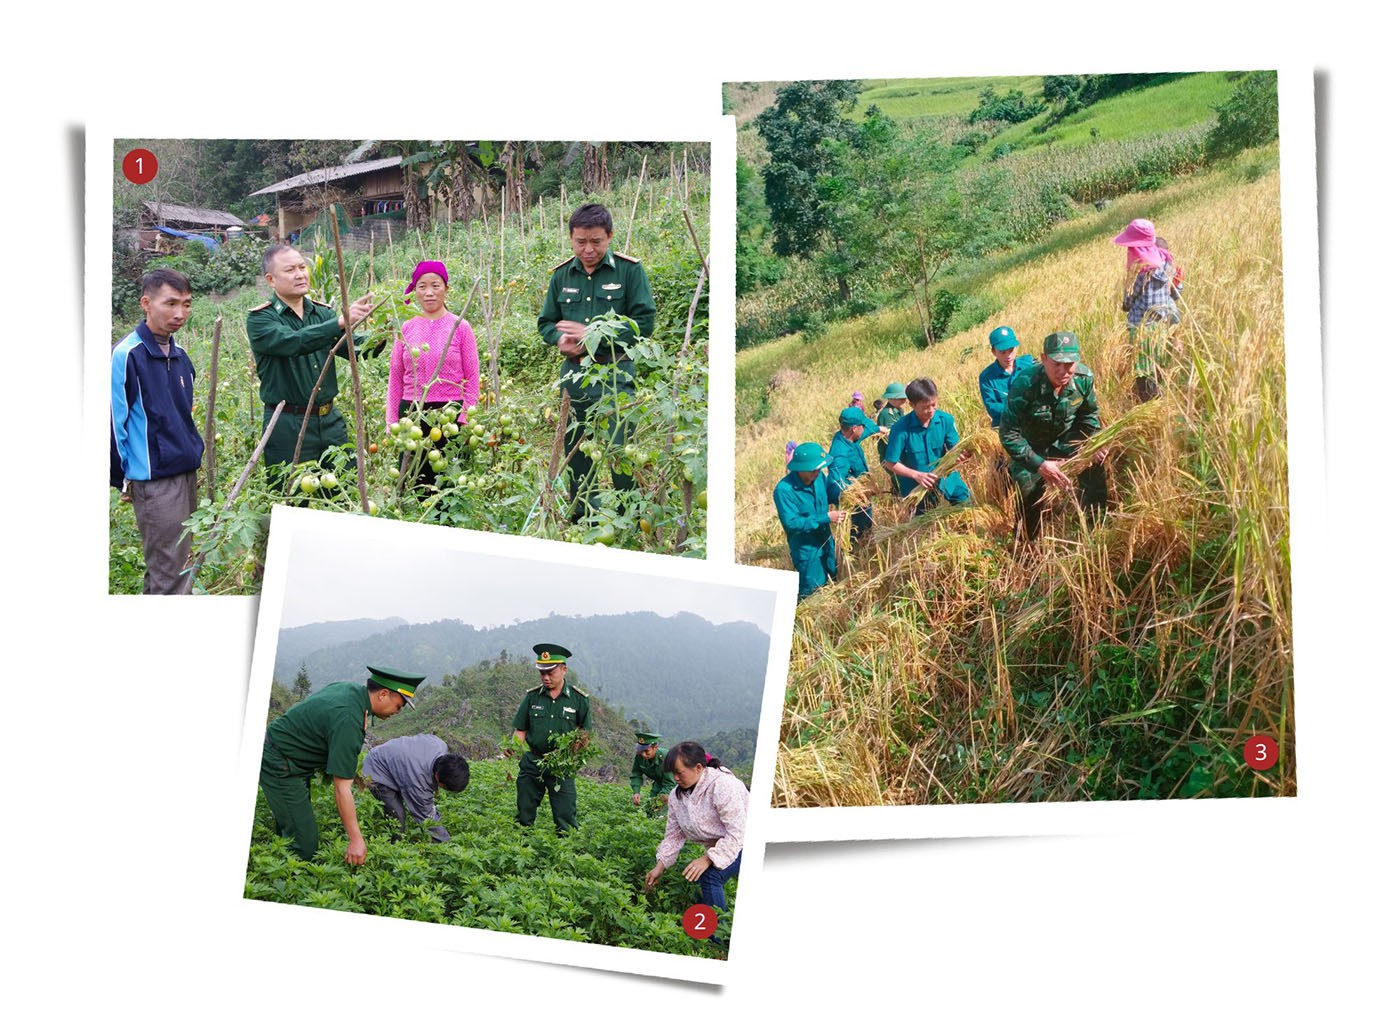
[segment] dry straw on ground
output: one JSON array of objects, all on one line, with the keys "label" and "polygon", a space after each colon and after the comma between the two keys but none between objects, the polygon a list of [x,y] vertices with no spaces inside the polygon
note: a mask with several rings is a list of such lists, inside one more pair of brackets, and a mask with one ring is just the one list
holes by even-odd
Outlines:
[{"label": "dry straw on ground", "polygon": [[[1138,408],[1132,398],[1132,356],[1117,299],[1123,254],[1107,240],[1135,212],[1126,198],[1103,223],[1102,237],[1005,272],[988,283],[1005,305],[996,319],[930,349],[875,359],[806,356],[801,377],[786,383],[766,420],[740,425],[736,464],[736,540],[741,559],[786,566],[782,537],[770,504],[785,439],[825,439],[853,386],[879,391],[888,381],[933,376],[973,455],[958,466],[974,495],[970,507],[937,509],[914,520],[880,474],[850,494],[852,504],[870,504],[876,526],[852,552],[840,579],[799,605],[774,800],[779,807],[1293,793],[1291,648],[1280,216],[1276,173],[1250,184],[1194,179],[1154,198],[1153,216],[1188,270],[1182,323],[1175,329],[1160,400]],[[1001,322],[1014,326],[1029,353],[1039,337],[1062,327],[1077,331],[1096,379],[1105,430],[1071,465],[1106,447],[1112,504],[1103,525],[1089,529],[1070,498],[1061,498],[1035,546],[1013,541],[1014,506],[991,429],[976,395],[976,375],[990,359],[984,333]],[[1271,734],[1284,748],[1279,766],[1259,774],[1240,765],[1242,742],[1253,733]],[[833,327],[824,341],[858,351],[857,324]]]}]

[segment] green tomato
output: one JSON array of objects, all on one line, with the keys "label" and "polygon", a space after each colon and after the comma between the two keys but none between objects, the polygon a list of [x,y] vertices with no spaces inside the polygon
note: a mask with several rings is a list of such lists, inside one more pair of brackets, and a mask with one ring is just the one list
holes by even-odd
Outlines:
[{"label": "green tomato", "polygon": [[431,441],[436,442],[442,439],[443,433],[439,427],[435,426],[429,431],[428,437]]},{"label": "green tomato", "polygon": [[708,500],[707,495],[707,491],[702,489],[698,494],[695,502],[698,508],[702,510],[707,510]]},{"label": "green tomato", "polygon": [[459,431],[459,426],[456,422],[448,421],[443,426],[443,432],[450,437],[454,437],[458,435]]},{"label": "green tomato", "polygon": [[467,406],[465,411],[468,416],[474,416],[478,411],[478,407],[475,403],[471,405]]},{"label": "green tomato", "polygon": [[612,546],[616,540],[616,530],[609,524],[605,524],[596,531],[594,542],[607,546]]},{"label": "green tomato", "polygon": [[431,462],[436,463],[442,459],[442,454],[440,450],[436,448],[433,448],[428,451],[427,456]]},{"label": "green tomato", "polygon": [[338,479],[333,472],[327,472],[320,477],[321,486],[328,489],[335,489],[338,485]]},{"label": "green tomato", "polygon": [[421,440],[424,435],[422,430],[418,425],[412,426],[408,432],[409,436],[415,440]]},{"label": "green tomato", "polygon": [[396,466],[391,466],[388,471],[390,478],[398,479],[400,475],[400,469]]},{"label": "green tomato", "polygon": [[481,424],[474,424],[472,427],[472,434],[478,437],[484,436],[485,432],[485,427]]},{"label": "green tomato", "polygon": [[374,516],[378,515],[379,511],[377,504],[374,500],[370,499],[367,503],[369,515]]},{"label": "green tomato", "polygon": [[300,481],[300,488],[304,494],[310,494],[319,489],[320,485],[319,479],[313,475],[304,475]]}]

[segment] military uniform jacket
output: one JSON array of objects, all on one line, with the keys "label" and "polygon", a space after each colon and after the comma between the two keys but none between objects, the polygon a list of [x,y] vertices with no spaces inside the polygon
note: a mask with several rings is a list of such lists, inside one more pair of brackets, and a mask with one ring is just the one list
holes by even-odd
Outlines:
[{"label": "military uniform jacket", "polygon": [[639,793],[646,779],[650,779],[657,785],[659,793],[668,793],[676,785],[673,774],[663,769],[664,758],[659,751],[654,757],[648,760],[635,753],[630,778],[630,784],[634,794]]},{"label": "military uniform jacket", "polygon": [[[303,315],[299,317],[275,295],[270,301],[250,311],[247,320],[247,333],[254,356],[260,384],[260,398],[265,405],[273,405],[284,400],[290,405],[307,405],[328,353],[342,334],[337,310],[307,297],[303,298]],[[331,402],[339,391],[334,369],[328,371],[316,397],[318,405]],[[338,355],[348,358],[348,349],[342,347]],[[356,339],[357,347],[364,339]]]},{"label": "military uniform jacket", "polygon": [[576,729],[592,729],[588,695],[566,680],[558,697],[553,699],[542,684],[526,694],[514,717],[513,729],[526,732],[526,744],[535,755],[544,755],[553,749],[549,740],[551,735],[568,733]]},{"label": "military uniform jacket", "polygon": [[1017,373],[1012,382],[999,429],[1001,442],[1011,460],[1013,470],[1035,473],[1047,458],[1065,458],[1074,453],[1075,446],[1101,429],[1092,371],[1082,363],[1075,365],[1074,372],[1057,397],[1041,363]]},{"label": "military uniform jacket", "polygon": [[267,738],[289,763],[294,774],[309,774],[321,769],[331,777],[350,779],[355,776],[371,712],[368,690],[363,683],[336,682],[313,693],[272,722],[267,729]]},{"label": "military uniform jacket", "polygon": [[[656,309],[647,274],[637,259],[616,253],[609,248],[590,276],[576,256],[555,268],[548,283],[543,307],[538,318],[538,330],[547,343],[557,346],[560,338],[557,322],[567,320],[584,324],[613,310],[635,321],[642,337],[650,337],[655,323]],[[598,346],[597,362],[608,362],[626,357],[628,344],[634,337],[631,329],[623,327],[613,341],[605,341]],[[569,372],[581,360],[582,356],[565,359],[560,372]]]},{"label": "military uniform jacket", "polygon": [[810,486],[804,484],[795,472],[790,472],[776,485],[773,496],[777,513],[787,537],[789,547],[796,555],[796,548],[806,546],[821,547],[832,542],[829,510],[839,504],[839,489],[828,481],[824,474],[818,472]]},{"label": "military uniform jacket", "polygon": [[[855,479],[869,472],[869,468],[863,450],[858,442],[851,442],[842,432],[838,430],[834,435],[830,446],[829,457],[832,461],[828,468],[828,481],[838,492],[845,489]],[[862,435],[862,440],[876,431],[867,425]]]},{"label": "military uniform jacket", "polygon": [[[899,419],[891,429],[882,461],[901,464],[920,472],[929,472],[938,461],[959,442],[954,418],[944,410],[935,410],[927,426],[923,425],[914,412],[910,412]],[[917,481],[905,476],[898,476],[901,495],[907,495],[918,486]]]}]

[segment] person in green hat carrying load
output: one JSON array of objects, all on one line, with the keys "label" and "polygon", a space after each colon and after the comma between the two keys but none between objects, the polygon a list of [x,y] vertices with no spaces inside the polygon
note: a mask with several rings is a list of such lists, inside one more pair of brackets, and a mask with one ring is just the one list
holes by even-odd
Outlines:
[{"label": "person in green hat carrying load", "polygon": [[411,704],[415,691],[426,676],[401,672],[390,668],[369,666],[371,677],[362,685],[355,682],[334,682],[308,696],[269,724],[265,737],[259,783],[274,819],[278,835],[292,838],[292,851],[305,860],[312,860],[319,845],[319,833],[310,797],[310,777],[319,769],[333,780],[336,808],[348,839],[345,860],[350,865],[363,865],[368,851],[358,825],[352,785],[371,715],[385,719],[398,713],[406,702]]},{"label": "person in green hat carrying load", "polygon": [[[273,299],[248,311],[246,329],[258,376],[264,428],[270,422],[277,403],[286,402],[262,456],[267,467],[291,462],[308,404],[313,405],[298,461],[317,461],[326,449],[347,443],[346,420],[333,403],[339,390],[334,368],[328,370],[312,404],[312,393],[328,356],[346,330],[354,328],[369,316],[375,303],[371,294],[360,297],[344,314],[309,297],[310,271],[300,251],[286,243],[268,247],[261,262],[265,280],[273,290]],[[357,350],[369,357],[383,350],[382,344],[367,346],[365,337],[353,337]],[[348,347],[340,344],[336,355],[349,358]]]},{"label": "person in green hat carrying load", "polygon": [[[828,456],[827,482],[835,487],[838,495],[857,479],[870,471],[859,442],[870,436],[881,433],[879,426],[868,418],[862,410],[856,407],[848,407],[840,412],[838,419],[839,429],[833,436]],[[853,513],[852,522],[856,538],[860,538],[870,529],[872,522],[870,509],[866,505]]]},{"label": "person in green hat carrying load", "polygon": [[[889,431],[904,414],[907,401],[905,386],[897,382],[890,382],[882,395],[883,405],[876,418],[877,425],[883,430],[877,441],[877,461],[883,461],[884,453],[887,446],[887,436]],[[898,479],[892,474],[890,478],[892,491],[897,497],[899,493]]]},{"label": "person in green hat carrying load", "polygon": [[1107,482],[1102,463],[1107,451],[1102,448],[1075,481],[1060,469],[1059,463],[1073,455],[1077,446],[1101,429],[1093,372],[1082,362],[1078,337],[1070,331],[1056,331],[1045,338],[1041,363],[1016,375],[1010,387],[999,430],[1001,443],[1009,458],[1011,479],[1016,483],[1023,530],[1027,541],[1037,538],[1044,509],[1043,498],[1048,488],[1076,489],[1080,503],[1093,521],[1101,514],[1107,502]]},{"label": "person in green hat carrying load", "polygon": [[547,793],[554,823],[558,832],[577,828],[577,794],[574,778],[554,778],[542,770],[539,759],[553,750],[551,735],[592,729],[589,700],[586,694],[567,680],[569,650],[556,644],[542,643],[533,646],[541,684],[524,696],[513,720],[514,737],[527,748],[521,756],[517,788],[517,822],[523,826],[533,826],[539,805]]},{"label": "person in green hat carrying load", "polygon": [[[591,459],[578,448],[589,413],[596,405],[598,412],[612,414],[608,421],[595,420],[597,441],[616,447],[626,444],[629,428],[616,419],[618,397],[635,393],[635,368],[628,355],[631,341],[651,336],[656,317],[656,308],[646,271],[637,259],[609,249],[613,231],[612,213],[602,204],[584,204],[568,219],[569,239],[574,255],[553,268],[536,326],[544,341],[557,349],[562,358],[560,366],[561,385],[570,395],[570,424],[565,446],[573,450],[566,463],[571,517],[576,523],[588,512],[581,485],[592,467]],[[613,335],[602,340],[592,358],[596,363],[612,365],[606,380],[584,386],[582,379],[587,353],[585,339],[588,323],[611,311],[631,319],[637,325],[637,333],[620,321]],[[636,486],[632,475],[612,472],[614,490],[631,490]]]},{"label": "person in green hat carrying load", "polygon": [[991,427],[998,427],[1006,402],[1007,393],[1014,377],[1021,371],[1035,366],[1037,360],[1031,355],[1015,355],[1020,344],[1013,330],[1001,325],[990,333],[989,340],[995,361],[980,373],[978,380],[980,398],[989,415]]},{"label": "person in green hat carrying load", "polygon": [[941,477],[932,471],[937,462],[959,442],[954,417],[938,408],[938,389],[930,378],[917,378],[905,387],[912,411],[902,417],[891,430],[883,459],[883,467],[898,479],[900,496],[907,496],[921,487],[925,492],[914,511],[919,514],[935,506],[940,496],[952,505],[964,503],[970,498],[970,492],[957,471],[953,470]]},{"label": "person in green hat carrying load", "polygon": [[820,446],[814,442],[806,442],[796,447],[787,465],[787,474],[775,487],[773,496],[779,520],[786,535],[790,555],[799,580],[798,599],[807,597],[837,575],[836,549],[830,524],[841,520],[845,514],[838,509],[840,491],[826,479],[821,469],[829,463]]},{"label": "person in green hat carrying load", "polygon": [[661,797],[664,805],[666,796],[675,785],[674,775],[663,767],[662,760],[658,757],[659,735],[646,732],[640,732],[636,735],[637,745],[630,777],[630,783],[633,793],[632,802],[634,806],[640,805],[642,800],[641,790],[646,780],[652,781],[650,793],[651,798]]}]

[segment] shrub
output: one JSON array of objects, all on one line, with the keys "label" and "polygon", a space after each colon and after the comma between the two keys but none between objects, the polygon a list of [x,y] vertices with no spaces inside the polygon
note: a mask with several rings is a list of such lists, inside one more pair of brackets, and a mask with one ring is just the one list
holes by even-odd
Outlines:
[{"label": "shrub", "polygon": [[1273,70],[1248,73],[1239,83],[1229,99],[1216,109],[1218,120],[1207,136],[1205,145],[1207,157],[1212,160],[1227,157],[1248,148],[1265,144],[1278,138],[1277,75]]}]

